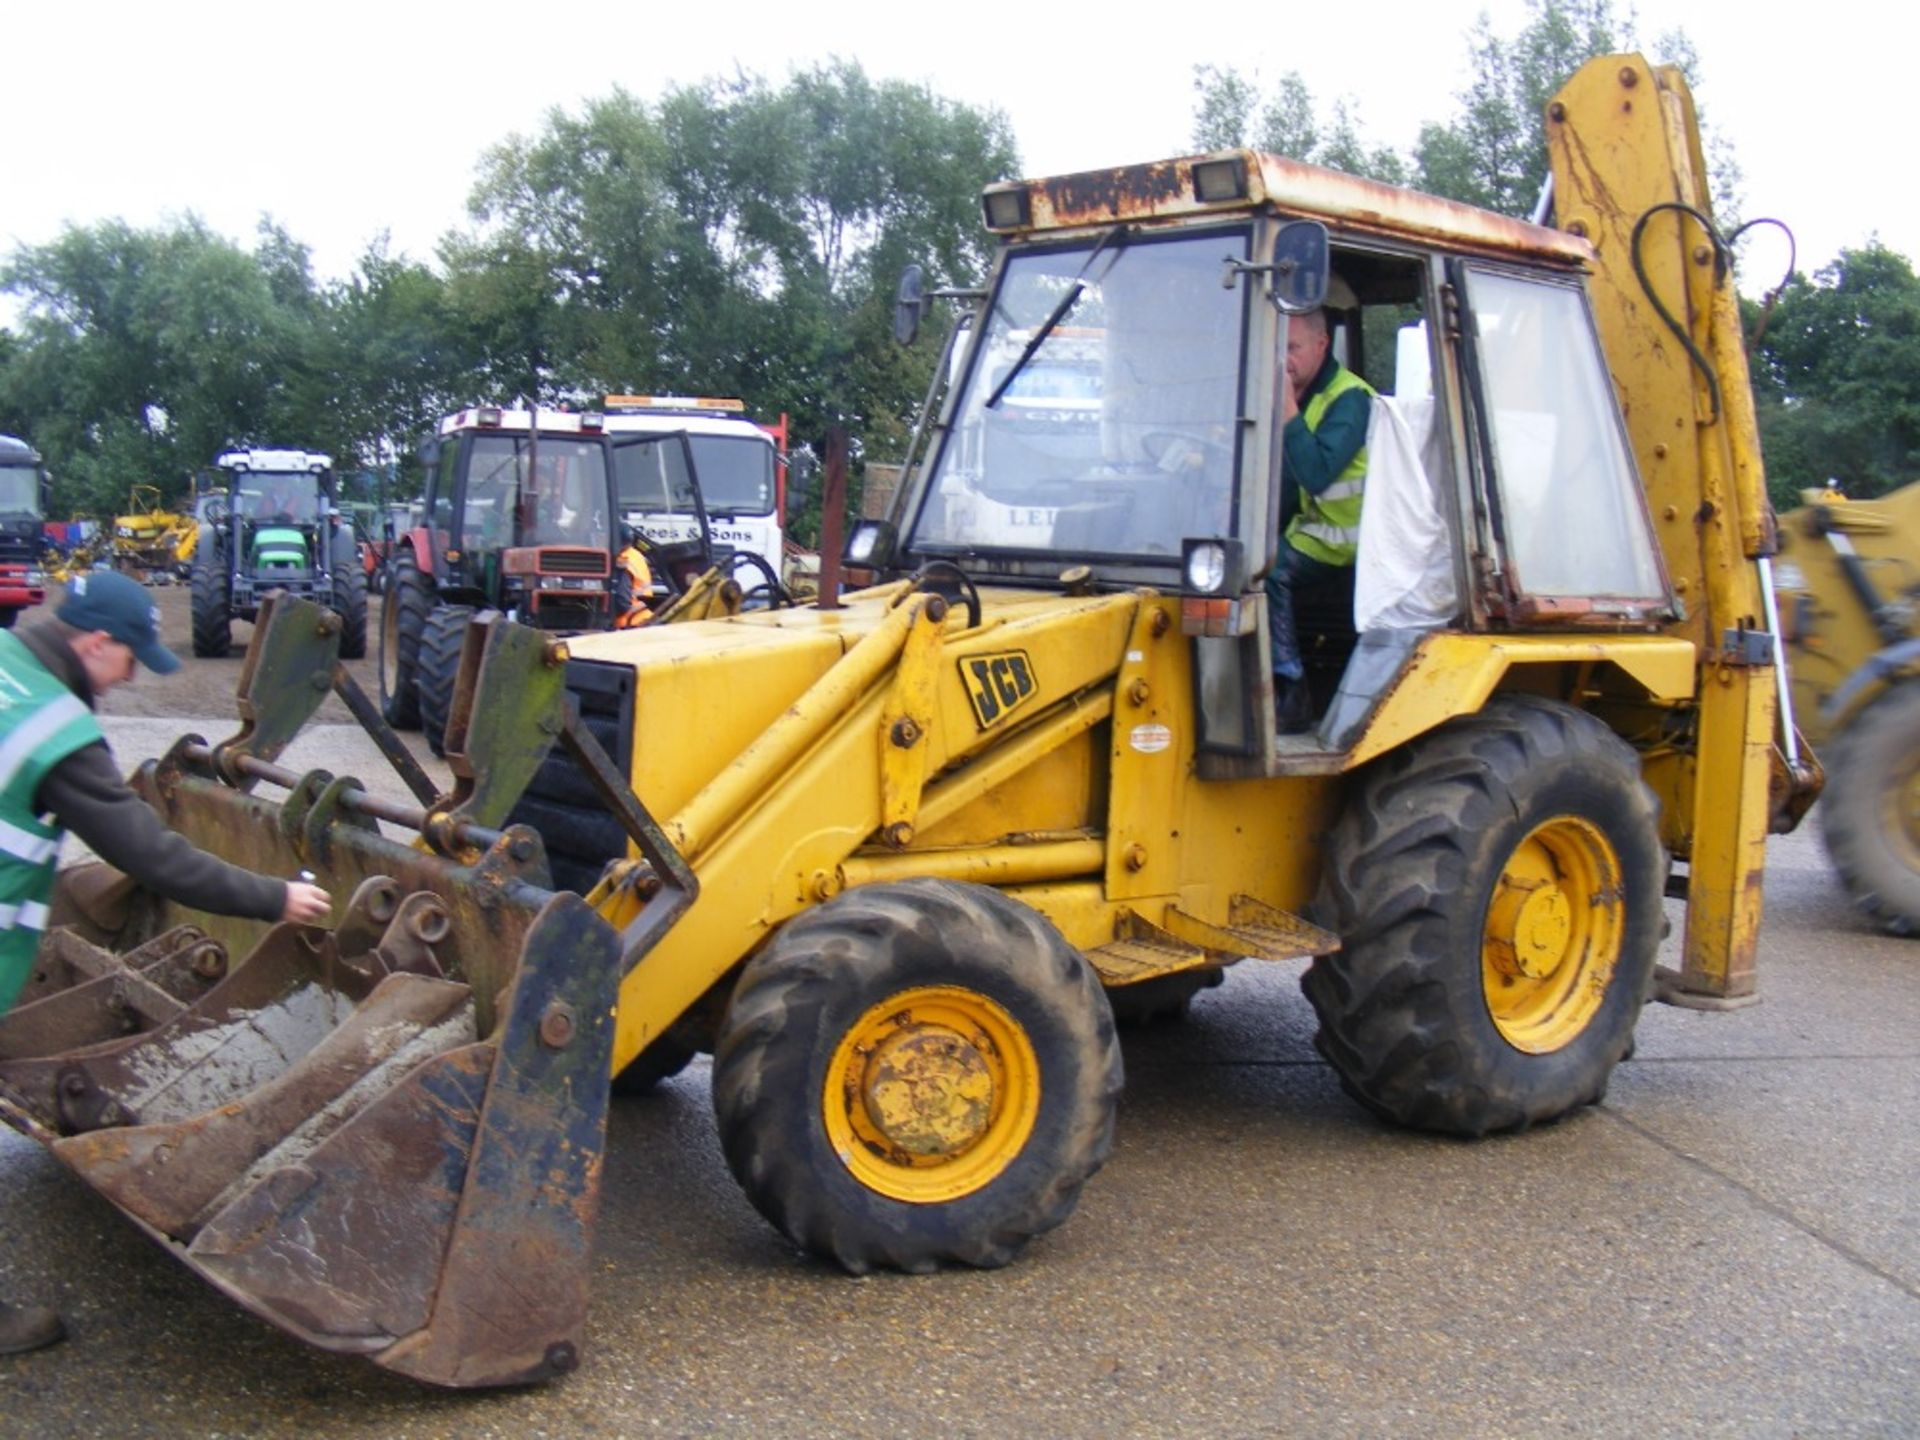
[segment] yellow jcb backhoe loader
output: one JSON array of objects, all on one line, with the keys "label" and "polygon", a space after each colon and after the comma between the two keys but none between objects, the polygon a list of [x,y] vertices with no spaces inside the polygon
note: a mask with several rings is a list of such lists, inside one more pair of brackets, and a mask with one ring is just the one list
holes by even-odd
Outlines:
[{"label": "yellow jcb backhoe loader", "polygon": [[[1681,966],[1660,983],[1667,997],[1724,1006],[1752,995],[1767,825],[1811,797],[1774,745],[1775,663],[1758,563],[1771,543],[1733,290],[1710,221],[1690,102],[1678,74],[1620,55],[1584,68],[1550,112],[1559,229],[1529,224],[1245,151],[991,187],[984,214],[1002,245],[890,519],[856,528],[846,557],[876,583],[809,609],[782,608],[553,641],[495,620],[468,628],[445,741],[457,788],[402,806],[348,780],[274,764],[326,677],[381,732],[335,659],[338,623],[307,603],[281,602],[263,624],[242,678],[242,731],[216,747],[186,739],[138,780],[173,827],[252,865],[315,871],[344,901],[334,929],[245,935],[98,880],[68,883],[35,987],[0,1027],[5,1113],[224,1292],[299,1336],[442,1385],[511,1383],[557,1375],[577,1358],[610,1079],[642,1085],[706,1048],[723,1153],[752,1202],[794,1242],[853,1271],[1000,1265],[1066,1216],[1109,1152],[1122,1070],[1114,1013],[1172,1006],[1242,958],[1302,962],[1323,1052],[1358,1102],[1401,1123],[1470,1136],[1550,1122],[1600,1098],[1652,990],[1667,895],[1688,900]],[[1353,597],[1301,616],[1319,714],[1311,734],[1276,733],[1264,589],[1283,514],[1281,358],[1294,315],[1325,304],[1344,362],[1377,389]]]},{"label": "yellow jcb backhoe loader", "polygon": [[1782,634],[1787,645],[1795,717],[1829,775],[1819,818],[1826,849],[1849,892],[1864,910],[1896,934],[1920,934],[1920,484],[1911,484],[1878,499],[1858,501],[1816,491],[1805,506],[1782,517],[1780,554],[1776,569]]}]

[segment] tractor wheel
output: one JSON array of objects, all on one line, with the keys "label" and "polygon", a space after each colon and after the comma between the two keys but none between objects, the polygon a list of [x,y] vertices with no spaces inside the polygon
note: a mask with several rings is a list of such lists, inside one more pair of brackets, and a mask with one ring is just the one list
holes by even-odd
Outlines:
[{"label": "tractor wheel", "polygon": [[1200,991],[1220,985],[1224,979],[1225,971],[1217,966],[1180,972],[1110,989],[1106,993],[1116,1022],[1127,1028],[1183,1019],[1189,1012],[1193,999]]},{"label": "tractor wheel", "polygon": [[417,728],[421,723],[418,684],[421,639],[428,613],[433,607],[433,586],[430,578],[422,574],[410,549],[400,548],[389,567],[389,581],[382,608],[379,665],[382,711],[388,723],[397,728]]},{"label": "tractor wheel", "polygon": [[471,606],[441,604],[434,607],[428,616],[421,637],[418,672],[419,710],[421,724],[432,752],[437,756],[445,754],[445,737],[464,639],[469,621],[476,612]]},{"label": "tractor wheel", "polygon": [[368,600],[366,575],[358,566],[356,556],[355,562],[348,566],[336,569],[333,577],[332,608],[341,618],[343,625],[339,654],[344,659],[363,659],[367,654]]},{"label": "tractor wheel", "polygon": [[1662,929],[1667,857],[1659,841],[1658,808],[1632,749],[1592,716],[1558,703],[1518,696],[1502,698],[1388,757],[1364,777],[1332,834],[1319,903],[1345,948],[1315,960],[1301,982],[1321,1021],[1315,1043],[1355,1099],[1385,1117],[1414,1127],[1464,1135],[1523,1129],[1601,1099],[1613,1067],[1626,1055],[1650,985]]},{"label": "tractor wheel", "polygon": [[1123,1066],[1109,1006],[1091,969],[1040,914],[986,887],[935,880],[912,880],[857,888],[786,923],[746,967],[732,997],[715,1052],[713,1096],[723,1150],[735,1177],[761,1213],[796,1244],[859,1275],[877,1266],[921,1274],[947,1261],[992,1268],[1009,1262],[1029,1239],[1063,1222],[1110,1150]]},{"label": "tractor wheel", "polygon": [[1827,782],[1820,809],[1825,846],[1838,874],[1855,901],[1890,932],[1905,936],[1920,934],[1920,680],[1900,683],[1876,699],[1839,734],[1826,753]]},{"label": "tractor wheel", "polygon": [[226,573],[223,569],[217,570],[210,564],[197,564],[192,573],[190,600],[191,606],[192,652],[198,658],[220,658],[227,656],[231,649],[231,621]]},{"label": "tractor wheel", "polygon": [[0,629],[11,629],[15,626],[19,613],[19,607],[0,607]]}]

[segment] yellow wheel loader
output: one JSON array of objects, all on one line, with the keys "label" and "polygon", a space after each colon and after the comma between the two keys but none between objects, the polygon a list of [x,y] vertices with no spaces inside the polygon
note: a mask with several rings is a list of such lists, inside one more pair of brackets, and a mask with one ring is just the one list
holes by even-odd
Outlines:
[{"label": "yellow wheel loader", "polygon": [[1920,483],[1872,500],[1850,500],[1835,492],[1810,492],[1807,505],[1781,518],[1781,548],[1775,568],[1782,633],[1788,649],[1795,716],[1829,775],[1820,814],[1827,851],[1850,894],[1865,911],[1896,934],[1920,934],[1920,550]]},{"label": "yellow wheel loader", "polygon": [[[1758,561],[1772,548],[1732,284],[1709,215],[1690,103],[1679,75],[1622,55],[1583,68],[1550,111],[1557,227],[1524,223],[1278,158],[1239,151],[991,187],[983,204],[1000,248],[923,434],[889,518],[857,526],[844,558],[874,581],[811,607],[694,617],[562,641],[487,618],[466,629],[445,743],[456,786],[436,796],[337,662],[338,621],[306,602],[276,601],[243,669],[240,733],[214,746],[189,737],[138,775],[148,799],[195,841],[281,873],[310,868],[341,898],[333,929],[247,932],[125,893],[111,876],[69,879],[33,987],[0,1026],[0,1109],[226,1294],[311,1342],[447,1386],[546,1379],[576,1362],[610,1083],[646,1084],[706,1048],[723,1153],[753,1204],[798,1245],[853,1271],[1001,1265],[1066,1216],[1109,1151],[1122,1072],[1114,1012],[1166,1008],[1244,959],[1302,963],[1323,1052],[1358,1102],[1401,1123],[1469,1136],[1548,1123],[1600,1098],[1649,995],[1719,1007],[1751,998],[1768,823],[1806,804],[1816,779],[1775,744],[1775,658]],[[1298,606],[1315,727],[1282,736],[1275,722],[1266,591],[1286,504],[1284,365],[1289,327],[1322,308],[1344,365],[1372,385],[1364,508],[1351,584]],[[275,763],[328,679],[383,742],[414,799]],[[1669,896],[1687,900],[1680,967],[1654,974]],[[914,329],[927,293],[903,283],[901,331]]]}]

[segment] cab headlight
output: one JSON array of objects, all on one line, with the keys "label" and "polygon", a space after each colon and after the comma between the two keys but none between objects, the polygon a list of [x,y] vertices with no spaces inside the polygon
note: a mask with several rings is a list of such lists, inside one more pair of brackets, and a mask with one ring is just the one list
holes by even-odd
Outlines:
[{"label": "cab headlight", "polygon": [[1182,541],[1182,569],[1184,588],[1190,593],[1201,595],[1237,595],[1244,587],[1241,544],[1236,540],[1221,538],[1190,538]]}]

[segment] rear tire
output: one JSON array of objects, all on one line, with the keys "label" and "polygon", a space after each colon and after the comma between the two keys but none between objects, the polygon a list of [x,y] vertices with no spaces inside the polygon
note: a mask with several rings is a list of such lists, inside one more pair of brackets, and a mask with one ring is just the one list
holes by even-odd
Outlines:
[{"label": "rear tire", "polygon": [[445,754],[445,735],[467,625],[476,612],[473,606],[435,605],[427,619],[421,637],[418,672],[419,708],[420,722],[432,752],[437,756]]},{"label": "rear tire", "polygon": [[417,681],[422,631],[433,604],[432,583],[420,570],[410,548],[399,548],[390,566],[388,588],[383,602],[379,666],[382,711],[387,723],[399,729],[418,728],[421,722]]},{"label": "rear tire", "polygon": [[1109,1007],[1090,966],[1039,913],[986,887],[931,879],[856,888],[786,923],[745,968],[721,1028],[715,1054],[713,1097],[721,1140],[729,1167],[757,1209],[796,1244],[859,1275],[877,1266],[919,1273],[949,1262],[992,1268],[1008,1263],[1031,1238],[1066,1220],[1082,1186],[1109,1154],[1123,1066]]},{"label": "rear tire", "polygon": [[191,592],[192,649],[195,656],[203,658],[224,658],[231,652],[231,619],[225,570],[216,570],[209,564],[197,563],[192,573]]},{"label": "rear tire", "polygon": [[1659,840],[1658,808],[1633,751],[1598,720],[1566,705],[1513,695],[1405,747],[1367,772],[1332,834],[1320,902],[1345,948],[1315,960],[1301,982],[1321,1021],[1316,1043],[1352,1097],[1384,1117],[1419,1128],[1470,1136],[1524,1128],[1602,1099],[1611,1070],[1626,1054],[1651,982],[1662,926],[1667,858]]},{"label": "rear tire", "polygon": [[1820,806],[1823,837],[1829,857],[1856,904],[1892,933],[1904,936],[1920,935],[1920,681],[1910,680],[1892,687],[1856,716],[1829,747],[1826,755],[1828,779]]},{"label": "rear tire", "polygon": [[336,570],[333,579],[332,607],[340,617],[343,625],[340,652],[341,658],[351,660],[362,659],[367,655],[368,601],[366,577],[356,564],[353,568]]}]

